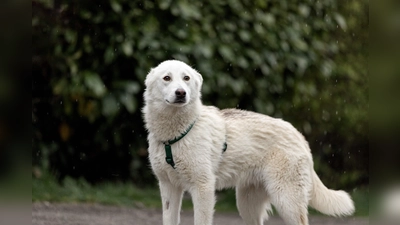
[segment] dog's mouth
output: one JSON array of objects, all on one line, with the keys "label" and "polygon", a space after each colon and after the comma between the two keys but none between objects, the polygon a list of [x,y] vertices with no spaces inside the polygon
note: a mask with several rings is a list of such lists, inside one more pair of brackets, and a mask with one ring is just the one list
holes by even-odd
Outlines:
[{"label": "dog's mouth", "polygon": [[177,98],[172,102],[168,100],[166,100],[167,103],[173,105],[182,105],[186,103],[187,103],[186,100],[186,98]]},{"label": "dog's mouth", "polygon": [[186,98],[176,98],[174,102],[175,103],[179,104],[186,103]]}]

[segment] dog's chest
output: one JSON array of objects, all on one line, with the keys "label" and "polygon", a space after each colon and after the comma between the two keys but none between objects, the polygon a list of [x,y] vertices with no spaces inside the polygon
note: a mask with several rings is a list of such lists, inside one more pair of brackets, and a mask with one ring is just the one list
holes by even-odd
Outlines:
[{"label": "dog's chest", "polygon": [[153,142],[149,140],[150,145],[149,148],[149,158],[153,170],[158,179],[168,180],[172,183],[177,184],[188,189],[187,185],[195,183],[200,179],[211,179],[220,160],[222,150],[218,150],[218,153],[213,150],[211,146],[214,144],[210,141],[208,148],[204,144],[189,142],[191,141],[183,140],[179,142],[171,145],[171,151],[174,163],[175,163],[175,168],[166,162],[166,157],[165,146],[160,142]]}]

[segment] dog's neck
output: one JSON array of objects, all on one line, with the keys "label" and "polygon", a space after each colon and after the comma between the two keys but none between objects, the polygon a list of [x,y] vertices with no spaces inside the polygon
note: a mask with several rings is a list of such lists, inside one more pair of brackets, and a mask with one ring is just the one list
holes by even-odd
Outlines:
[{"label": "dog's neck", "polygon": [[201,111],[201,102],[200,100],[192,102],[187,105],[182,107],[178,107],[165,104],[155,104],[150,103],[144,107],[144,114],[146,126],[147,130],[157,139],[161,141],[167,141],[179,136],[198,118]]}]

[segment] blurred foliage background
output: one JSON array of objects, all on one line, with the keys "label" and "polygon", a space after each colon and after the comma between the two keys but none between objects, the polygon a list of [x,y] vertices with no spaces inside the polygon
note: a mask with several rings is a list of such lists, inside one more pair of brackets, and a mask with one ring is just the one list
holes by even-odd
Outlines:
[{"label": "blurred foliage background", "polygon": [[289,121],[305,135],[310,144],[314,158],[316,171],[329,187],[349,189],[367,185],[369,181],[368,104],[367,46],[369,15],[368,1],[339,1],[331,0],[305,1],[257,0],[253,1],[237,0],[205,1],[169,0],[144,1],[128,0],[69,1],[61,0],[32,0],[32,122],[33,126],[32,155],[33,175],[38,178],[43,171],[51,171],[61,181],[67,176],[84,178],[91,183],[114,180],[132,182],[138,185],[156,184],[147,159],[146,132],[144,128],[141,111],[145,77],[150,68],[167,59],[179,59],[196,68],[204,77],[203,102],[223,108],[238,108],[252,110]]}]

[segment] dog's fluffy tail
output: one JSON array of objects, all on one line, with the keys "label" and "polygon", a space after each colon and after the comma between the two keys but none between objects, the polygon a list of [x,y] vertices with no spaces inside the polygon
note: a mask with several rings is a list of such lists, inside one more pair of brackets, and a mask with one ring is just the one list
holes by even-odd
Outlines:
[{"label": "dog's fluffy tail", "polygon": [[313,190],[311,194],[310,206],[323,213],[327,215],[336,216],[345,216],[352,215],[355,210],[354,204],[349,194],[341,190],[337,191],[328,189],[322,182],[314,170],[313,173]]}]

